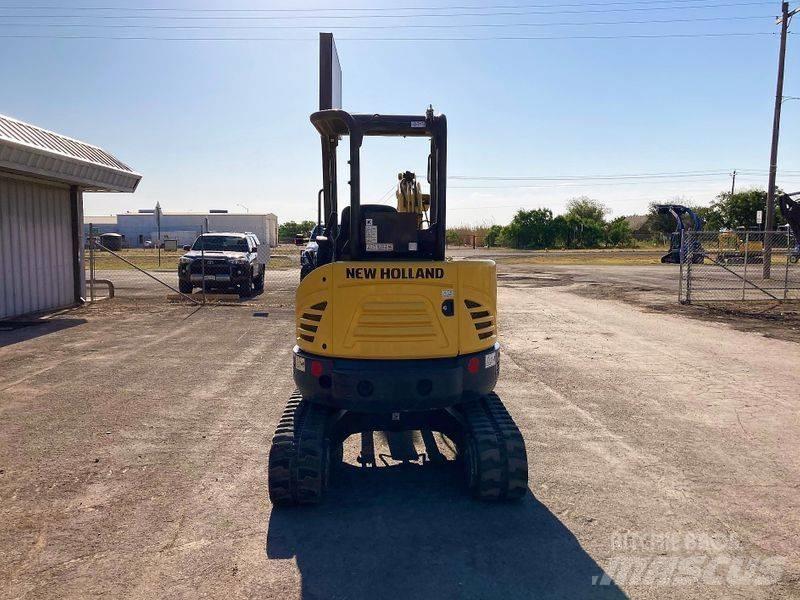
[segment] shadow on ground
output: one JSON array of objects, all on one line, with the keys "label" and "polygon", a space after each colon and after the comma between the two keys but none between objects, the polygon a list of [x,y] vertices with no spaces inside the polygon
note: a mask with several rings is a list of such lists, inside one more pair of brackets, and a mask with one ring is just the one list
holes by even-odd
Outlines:
[{"label": "shadow on ground", "polygon": [[295,559],[302,578],[303,599],[334,598],[504,598],[627,598],[615,585],[602,586],[592,585],[592,580],[603,573],[599,565],[586,553],[571,532],[549,510],[529,493],[520,503],[492,505],[475,501],[465,495],[458,470],[454,464],[417,466],[417,465],[364,469],[345,465],[337,474],[322,506],[272,510],[267,534],[266,553],[272,559]]},{"label": "shadow on ground", "polygon": [[58,318],[56,319],[44,319],[16,320],[0,321],[0,348],[36,338],[87,323],[86,319],[78,318]]}]

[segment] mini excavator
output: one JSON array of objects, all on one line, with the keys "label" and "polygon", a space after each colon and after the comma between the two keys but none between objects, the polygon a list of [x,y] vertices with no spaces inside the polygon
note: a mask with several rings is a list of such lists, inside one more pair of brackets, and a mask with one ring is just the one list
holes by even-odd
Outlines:
[{"label": "mini excavator", "polygon": [[[297,390],[290,398],[275,433],[269,457],[269,495],[275,507],[318,503],[323,497],[330,475],[343,460],[343,442],[352,435],[361,435],[361,465],[375,465],[373,432],[386,432],[387,439],[418,430],[427,447],[434,431],[453,441],[454,459],[462,464],[467,489],[478,499],[490,501],[517,500],[528,490],[528,465],[523,436],[494,390],[500,367],[497,321],[496,267],[493,261],[445,261],[446,206],[447,120],[431,108],[417,115],[351,114],[341,109],[341,71],[332,34],[322,33],[320,37],[320,110],[309,117],[321,138],[323,177],[322,197],[323,233],[316,236],[317,249],[306,257],[310,264],[296,291],[296,345],[293,351],[293,375]],[[360,150],[367,136],[414,137],[430,140],[426,179],[431,193],[423,194],[415,173],[401,172],[396,194],[397,206],[362,203],[360,181]],[[338,212],[336,147],[346,138],[349,169],[349,202]]]}]

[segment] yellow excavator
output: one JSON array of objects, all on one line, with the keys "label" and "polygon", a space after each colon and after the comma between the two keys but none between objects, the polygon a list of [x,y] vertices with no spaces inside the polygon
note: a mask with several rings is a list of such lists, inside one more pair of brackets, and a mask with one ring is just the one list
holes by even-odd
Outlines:
[{"label": "yellow excavator", "polygon": [[[386,432],[391,449],[393,440],[412,440],[408,432],[420,431],[428,460],[447,460],[437,449],[433,432],[449,437],[456,451],[452,459],[463,463],[467,489],[477,498],[485,500],[516,500],[528,492],[527,452],[519,429],[493,390],[498,379],[500,363],[497,325],[496,272],[494,261],[445,261],[447,132],[447,119],[430,108],[422,115],[351,114],[341,109],[341,73],[332,34],[320,35],[320,110],[309,117],[320,135],[323,161],[323,233],[316,236],[317,248],[296,293],[296,345],[293,352],[293,376],[298,390],[290,398],[273,438],[269,460],[269,495],[274,506],[319,503],[333,469],[343,461],[343,442],[352,435],[361,434],[360,464],[375,466],[374,432]],[[424,195],[414,173],[400,173],[396,206],[360,203],[360,152],[366,136],[416,137],[430,140],[426,180],[431,192]],[[339,213],[337,186],[337,146],[346,138],[349,168],[349,200]],[[392,457],[405,463],[419,455],[406,444],[396,442]]]}]

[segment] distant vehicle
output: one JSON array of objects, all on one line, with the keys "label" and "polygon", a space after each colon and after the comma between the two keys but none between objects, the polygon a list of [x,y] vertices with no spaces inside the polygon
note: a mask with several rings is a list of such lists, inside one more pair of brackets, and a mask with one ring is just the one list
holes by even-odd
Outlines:
[{"label": "distant vehicle", "polygon": [[104,233],[99,236],[100,244],[108,250],[117,251],[121,250],[122,246],[123,236],[117,233]]},{"label": "distant vehicle", "polygon": [[[720,230],[718,238],[717,262],[723,264],[764,264],[764,250],[763,235],[756,234],[748,240],[745,227],[741,227],[734,230]],[[754,231],[759,232],[758,228]]]},{"label": "distant vehicle", "polygon": [[301,280],[309,273],[313,270],[316,263],[316,256],[319,246],[317,240],[317,236],[322,236],[324,232],[324,226],[318,223],[311,232],[306,247],[301,254],[301,271],[300,276]]},{"label": "distant vehicle", "polygon": [[261,243],[259,239],[255,233],[249,232],[245,232],[245,234],[249,237],[256,247],[260,247]]},{"label": "distant vehicle", "polygon": [[200,287],[204,285],[206,289],[238,289],[240,297],[249,297],[256,293],[263,293],[266,267],[269,257],[269,246],[257,244],[258,238],[253,234],[224,232],[203,234],[197,238],[187,253],[179,259],[178,274],[180,292],[188,294],[196,287]]},{"label": "distant vehicle", "polygon": [[684,247],[684,233],[687,229],[683,221],[683,215],[688,215],[692,223],[691,231],[698,232],[702,231],[704,222],[694,211],[687,207],[675,204],[656,205],[658,214],[671,214],[676,222],[676,231],[670,236],[670,249],[661,259],[661,263],[668,263],[681,264],[687,252],[691,253],[692,263],[703,263],[705,254],[704,250],[698,238],[692,238],[691,247]]}]

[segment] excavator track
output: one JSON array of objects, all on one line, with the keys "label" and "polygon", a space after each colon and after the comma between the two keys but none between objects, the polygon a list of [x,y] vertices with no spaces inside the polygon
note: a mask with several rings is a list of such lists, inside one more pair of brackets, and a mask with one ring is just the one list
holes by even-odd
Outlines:
[{"label": "excavator track", "polygon": [[305,401],[296,390],[290,398],[274,434],[269,459],[268,477],[270,501],[277,506],[290,506],[300,504],[316,504],[320,502],[327,485],[329,462],[329,451],[326,436],[326,425],[330,410],[325,407]]},{"label": "excavator track", "polygon": [[474,497],[489,501],[516,500],[523,497],[527,491],[528,477],[527,456],[523,438],[519,430],[498,396],[493,392],[478,400],[461,405],[461,410],[465,418],[467,427],[465,460],[469,487]]}]

